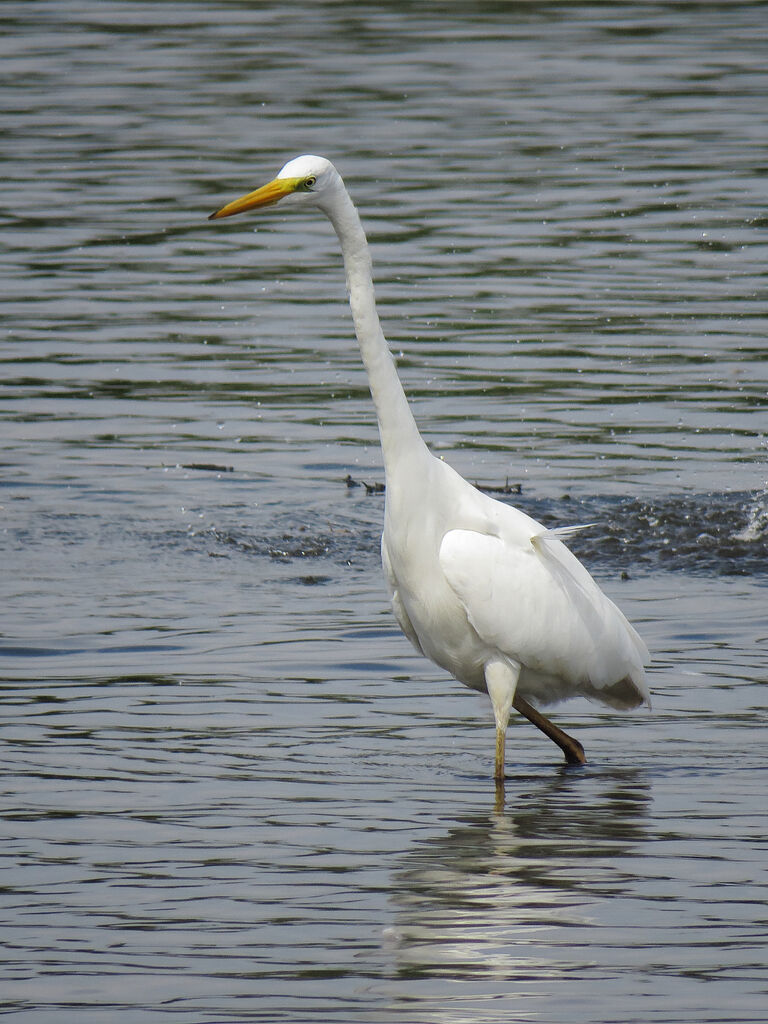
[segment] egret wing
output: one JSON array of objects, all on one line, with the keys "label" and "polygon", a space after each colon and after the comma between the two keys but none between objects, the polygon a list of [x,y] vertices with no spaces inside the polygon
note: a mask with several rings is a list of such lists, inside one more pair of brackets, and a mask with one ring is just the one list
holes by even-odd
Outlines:
[{"label": "egret wing", "polygon": [[[562,681],[570,687],[598,697],[603,690],[610,703],[638,703],[649,700],[642,667],[648,651],[618,608],[601,591],[588,572],[552,531],[544,530],[527,538],[508,539],[471,530],[451,530],[444,535],[439,552],[440,564],[447,581],[463,605],[470,622],[483,641],[534,672]],[[608,692],[619,684],[630,692],[611,701]]]}]

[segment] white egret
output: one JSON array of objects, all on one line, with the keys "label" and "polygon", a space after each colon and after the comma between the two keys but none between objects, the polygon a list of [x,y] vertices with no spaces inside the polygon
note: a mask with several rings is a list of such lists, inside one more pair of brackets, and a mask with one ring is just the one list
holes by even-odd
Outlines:
[{"label": "white egret", "polygon": [[496,724],[495,779],[500,786],[504,777],[505,737],[512,706],[559,745],[568,763],[585,763],[584,748],[528,703],[547,704],[580,694],[619,709],[651,704],[644,671],[649,653],[637,633],[560,539],[570,531],[546,528],[523,512],[479,492],[447,464],[430,453],[417,428],[380,325],[375,302],[370,252],[361,221],[339,173],[327,159],[306,154],[289,161],[271,182],[226,205],[211,216],[212,220],[271,205],[289,196],[320,209],[330,220],[341,245],[354,325],[377,416],[385,470],[386,494],[381,553],[385,577],[396,620],[414,647],[471,689],[489,693]]}]

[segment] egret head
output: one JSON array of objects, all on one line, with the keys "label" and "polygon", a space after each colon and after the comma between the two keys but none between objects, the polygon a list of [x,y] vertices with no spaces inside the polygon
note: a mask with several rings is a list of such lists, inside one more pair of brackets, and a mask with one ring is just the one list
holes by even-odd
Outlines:
[{"label": "egret head", "polygon": [[341,179],[332,164],[325,158],[312,155],[304,155],[295,158],[285,164],[276,177],[265,185],[229,203],[211,215],[208,219],[218,219],[234,215],[252,209],[273,205],[285,197],[292,195],[318,206],[323,206],[323,200],[334,188]]}]

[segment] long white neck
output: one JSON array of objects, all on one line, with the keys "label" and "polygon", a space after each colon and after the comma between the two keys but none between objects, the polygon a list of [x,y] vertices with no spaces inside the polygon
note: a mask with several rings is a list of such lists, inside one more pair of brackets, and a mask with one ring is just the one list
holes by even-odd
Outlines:
[{"label": "long white neck", "polygon": [[366,237],[358,214],[340,179],[331,200],[323,205],[340,241],[345,266],[349,298],[355,329],[377,416],[385,470],[391,476],[399,463],[403,463],[406,453],[415,458],[427,450],[418,430],[396,370],[395,364],[382,330],[377,312],[372,277],[372,263]]}]

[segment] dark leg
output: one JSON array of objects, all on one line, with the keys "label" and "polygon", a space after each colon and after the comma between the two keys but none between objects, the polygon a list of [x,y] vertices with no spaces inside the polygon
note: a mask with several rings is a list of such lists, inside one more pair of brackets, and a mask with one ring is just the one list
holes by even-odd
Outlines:
[{"label": "dark leg", "polygon": [[587,760],[582,745],[575,739],[568,735],[527,702],[524,698],[516,694],[513,700],[513,707],[559,746],[563,752],[567,763],[572,764],[585,764]]}]

